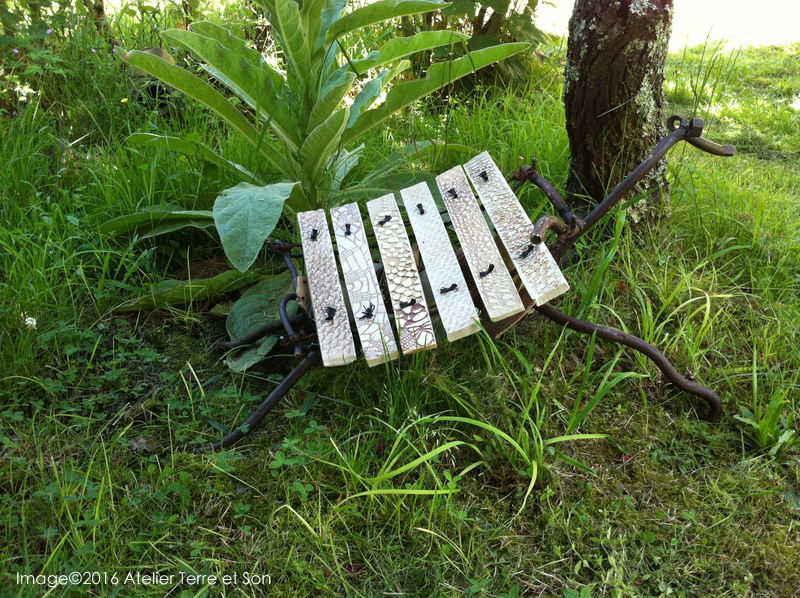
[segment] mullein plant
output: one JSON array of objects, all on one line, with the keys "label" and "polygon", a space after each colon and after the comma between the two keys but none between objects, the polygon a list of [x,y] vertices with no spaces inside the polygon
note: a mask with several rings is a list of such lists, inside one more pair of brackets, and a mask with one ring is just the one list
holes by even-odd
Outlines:
[{"label": "mullein plant", "polygon": [[440,141],[424,141],[398,150],[379,162],[358,181],[349,175],[359,161],[364,145],[357,142],[365,132],[385,122],[392,115],[458,79],[526,49],[529,43],[507,43],[467,52],[454,60],[431,64],[425,76],[392,84],[393,80],[410,67],[409,55],[465,43],[468,37],[455,31],[423,31],[408,37],[393,37],[361,58],[344,52],[347,36],[400,17],[439,10],[450,5],[438,0],[380,0],[345,13],[345,0],[257,0],[265,10],[279,54],[269,61],[225,28],[210,22],[193,22],[190,30],[168,30],[163,33],[165,40],[192,52],[207,75],[226,88],[249,108],[246,115],[205,79],[150,53],[140,51],[120,52],[130,65],[153,76],[209,108],[253,147],[269,174],[264,178],[225,158],[197,139],[136,132],[127,139],[129,143],[170,149],[201,158],[236,175],[242,182],[218,195],[212,211],[160,211],[122,217],[105,224],[104,231],[111,234],[138,234],[141,239],[188,226],[216,229],[227,257],[238,271],[246,272],[253,264],[282,215],[358,200],[370,199],[416,182],[414,176],[395,172],[408,158],[430,156],[444,147]]}]

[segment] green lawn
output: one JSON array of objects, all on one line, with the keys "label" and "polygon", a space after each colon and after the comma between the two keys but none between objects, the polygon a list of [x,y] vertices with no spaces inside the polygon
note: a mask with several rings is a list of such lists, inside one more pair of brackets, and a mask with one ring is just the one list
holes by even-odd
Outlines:
[{"label": "green lawn", "polygon": [[[217,193],[234,183],[194,159],[124,144],[131,131],[166,131],[214,139],[221,154],[256,170],[247,148],[198,107],[188,105],[181,121],[133,108],[130,77],[108,54],[88,52],[100,41],[88,34],[64,58],[81,76],[43,78],[42,91],[14,115],[0,115],[0,442],[0,595],[42,596],[47,587],[17,583],[17,574],[65,575],[74,571],[116,574],[119,583],[54,588],[48,596],[165,596],[223,596],[725,596],[789,598],[800,592],[800,445],[795,442],[800,408],[800,109],[800,45],[743,50],[734,56],[696,47],[668,59],[667,110],[706,119],[706,137],[737,146],[737,156],[723,160],[681,145],[670,154],[672,209],[656,230],[631,232],[619,210],[608,217],[604,235],[585,241],[580,262],[565,271],[573,291],[555,304],[568,313],[627,330],[660,347],[676,366],[722,395],[726,413],[718,426],[703,422],[705,406],[665,385],[658,370],[636,353],[560,329],[542,318],[527,318],[496,344],[477,336],[371,370],[361,364],[315,371],[247,439],[229,451],[195,456],[193,446],[217,439],[262,400],[292,361],[279,355],[242,374],[231,373],[214,343],[227,335],[217,307],[239,295],[146,311],[114,310],[166,278],[205,278],[225,268],[219,240],[199,230],[133,243],[104,238],[97,229],[111,218],[157,206],[209,210]],[[547,47],[527,86],[484,87],[450,101],[420,105],[368,139],[368,162],[415,138],[439,137],[491,152],[506,173],[536,155],[544,175],[560,187],[568,164],[560,79],[564,49]],[[527,187],[520,197],[533,216],[547,208],[541,194]],[[135,574],[174,576],[171,585],[136,583]],[[210,584],[211,575],[237,577],[237,584]],[[58,138],[77,141],[69,153],[59,150]],[[463,159],[457,156],[435,166],[437,172]],[[566,434],[608,436],[557,440]]]}]

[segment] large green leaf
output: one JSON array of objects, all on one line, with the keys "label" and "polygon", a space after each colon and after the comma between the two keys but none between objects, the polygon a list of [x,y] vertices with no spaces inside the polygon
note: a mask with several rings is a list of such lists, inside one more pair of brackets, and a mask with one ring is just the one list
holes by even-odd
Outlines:
[{"label": "large green leaf", "polygon": [[261,183],[255,175],[239,164],[226,160],[202,143],[177,137],[138,132],[127,137],[126,142],[131,144],[163,149],[167,149],[188,155],[199,157],[218,166],[236,174],[240,179],[255,184]]},{"label": "large green leaf", "polygon": [[322,95],[316,102],[309,118],[308,129],[313,130],[331,116],[334,112],[340,106],[343,99],[349,90],[356,76],[352,71],[338,70],[331,76],[332,81],[328,81]]},{"label": "large green leaf", "polygon": [[[347,0],[327,0],[324,8],[321,14],[321,27],[316,46],[317,50],[323,48],[330,27],[340,19],[347,4]],[[328,54],[336,54],[332,51],[328,51]]]},{"label": "large green leaf", "polygon": [[[287,271],[262,281],[246,291],[238,301],[232,306],[226,321],[226,327],[231,340],[241,338],[255,331],[265,324],[279,318],[279,303],[283,296],[294,291],[291,274]],[[292,302],[286,307],[296,311],[297,307],[296,302]]]},{"label": "large green leaf", "polygon": [[152,211],[141,212],[115,218],[100,225],[99,230],[102,234],[120,237],[129,237],[137,235],[140,240],[154,237],[188,227],[193,227],[204,229],[214,225],[212,211],[178,211],[154,210]]},{"label": "large green leaf", "polygon": [[226,357],[225,363],[231,370],[237,373],[243,372],[264,359],[272,350],[278,342],[279,336],[271,335],[262,338],[254,344],[245,348],[236,354]]},{"label": "large green leaf", "polygon": [[168,305],[183,305],[232,291],[251,283],[253,279],[252,275],[231,270],[222,273],[212,278],[188,281],[172,280],[165,280],[151,287],[149,293],[141,297],[126,302],[114,309],[117,311],[128,311],[150,309],[154,309]]},{"label": "large green leaf", "polygon": [[373,104],[380,94],[384,86],[388,84],[397,74],[409,68],[410,64],[409,60],[402,60],[399,64],[392,68],[383,70],[374,78],[366,82],[364,86],[354,100],[350,108],[350,117],[347,126],[351,126],[359,116]]},{"label": "large green leaf", "polygon": [[203,36],[217,40],[221,45],[230,50],[253,67],[263,69],[272,81],[272,87],[278,95],[282,95],[284,87],[286,83],[284,75],[269,66],[264,60],[260,52],[254,48],[250,47],[246,41],[236,36],[227,29],[215,23],[208,21],[199,21],[191,23],[191,30]]},{"label": "large green leaf", "polygon": [[355,60],[341,68],[350,69],[354,68],[359,75],[366,73],[369,69],[377,68],[391,62],[421,51],[430,50],[441,46],[460,43],[469,39],[468,35],[452,31],[424,31],[408,37],[396,37],[385,43],[379,50],[373,51],[364,59]]},{"label": "large green leaf", "polygon": [[301,21],[303,25],[303,29],[309,40],[314,42],[314,47],[309,47],[312,54],[317,48],[317,41],[320,36],[320,32],[322,25],[322,18],[323,12],[328,0],[303,0],[300,11]]},{"label": "large green leaf", "polygon": [[366,131],[417,100],[483,67],[508,57],[529,47],[529,43],[509,43],[478,50],[452,61],[432,65],[424,78],[396,85],[389,92],[384,102],[376,108],[364,112],[342,136],[343,143],[346,144]]},{"label": "large green leaf", "polygon": [[328,170],[331,174],[331,179],[330,186],[332,190],[339,190],[344,179],[349,173],[359,162],[363,152],[364,144],[361,144],[352,150],[343,149],[331,156],[328,165]]},{"label": "large green leaf", "polygon": [[280,183],[259,187],[244,182],[224,191],[216,199],[213,210],[214,220],[227,257],[239,271],[245,272],[255,260],[265,241],[272,232],[283,210],[284,203],[290,196],[298,182]]},{"label": "large green leaf", "polygon": [[[251,56],[243,41],[230,34],[225,45],[215,37],[207,37],[194,31],[176,30],[164,31],[164,36],[179,45],[188,49],[205,62],[204,69],[241,98],[264,119],[269,121],[277,136],[287,144],[291,151],[296,151],[300,143],[300,136],[290,117],[289,104],[281,97],[284,92],[283,78],[278,74],[280,83],[276,89],[274,75],[277,74],[262,60],[260,64],[253,65]],[[223,38],[217,25],[196,23],[191,28],[202,31],[208,30]]]},{"label": "large green leaf", "polygon": [[437,10],[447,7],[448,3],[437,0],[381,0],[363,6],[344,16],[332,25],[327,33],[326,44],[331,43],[336,39],[358,29],[399,17]]},{"label": "large green leaf", "polygon": [[[253,126],[232,104],[210,85],[198,77],[181,68],[147,52],[133,50],[128,53],[127,61],[133,66],[147,72],[205,105],[220,116],[238,131],[256,147],[261,147],[262,140],[257,131]],[[291,172],[286,159],[272,151],[262,151],[262,155],[272,167],[288,177]]]},{"label": "large green leaf", "polygon": [[379,161],[368,174],[363,177],[362,182],[366,183],[371,180],[386,175],[390,173],[408,160],[414,158],[425,160],[433,158],[446,152],[455,152],[468,153],[472,151],[469,147],[458,144],[448,144],[444,142],[436,140],[425,140],[417,143],[410,144],[393,152],[388,156]]},{"label": "large green leaf", "polygon": [[296,83],[300,86],[301,96],[303,96],[307,87],[312,84],[310,76],[311,72],[311,54],[310,47],[312,43],[307,38],[307,33],[304,29],[298,4],[295,0],[258,0],[260,4],[266,8],[269,13],[269,19],[272,30],[272,34],[279,42],[285,58],[294,74]]},{"label": "large green leaf", "polygon": [[[285,272],[279,275],[263,281],[246,291],[231,309],[226,322],[226,326],[231,339],[241,338],[253,332],[268,322],[279,319],[279,304],[282,297],[286,294],[294,291],[290,272]],[[262,360],[272,349],[278,340],[278,336],[267,336],[241,351],[237,355],[228,357],[225,362],[234,371],[241,372]],[[290,302],[287,307],[287,313],[292,316],[297,310],[297,302]]]},{"label": "large green leaf", "polygon": [[303,171],[313,187],[321,178],[330,157],[340,145],[340,140],[347,123],[350,109],[346,107],[337,111],[310,133],[303,144],[300,152],[303,159]]}]

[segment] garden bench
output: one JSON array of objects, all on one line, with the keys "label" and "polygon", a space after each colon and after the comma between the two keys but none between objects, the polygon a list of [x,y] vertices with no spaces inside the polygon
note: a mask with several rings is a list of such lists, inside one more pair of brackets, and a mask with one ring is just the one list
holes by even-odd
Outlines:
[{"label": "garden bench", "polygon": [[[669,136],[584,219],[578,218],[555,189],[533,166],[524,166],[507,181],[487,152],[435,178],[445,209],[440,211],[426,182],[399,191],[406,215],[404,220],[393,193],[367,202],[367,227],[357,204],[297,214],[301,244],[271,242],[270,250],[282,256],[292,274],[295,290],[280,302],[280,320],[269,323],[245,338],[219,344],[227,349],[243,346],[271,334],[281,334],[281,345],[302,360],[247,420],[223,439],[199,450],[216,450],[233,444],[256,426],[313,365],[338,366],[356,361],[356,338],[370,367],[401,356],[437,347],[434,322],[437,316],[450,342],[479,331],[478,312],[484,314],[483,328],[496,339],[532,309],[567,328],[617,342],[647,355],[672,384],[708,402],[707,420],[717,422],[722,414],[721,400],[713,391],[681,376],[658,349],[631,334],[571,317],[546,303],[570,288],[559,267],[577,240],[597,223],[681,140],[713,155],[732,156],[734,149],[702,138],[703,120],[674,116],[668,119]],[[528,180],[544,192],[561,218],[548,214],[532,224],[513,192]],[[461,249],[453,249],[446,226],[453,227]],[[292,300],[300,304],[299,314],[289,317],[286,307]],[[300,277],[293,259],[303,257],[307,274]],[[557,234],[548,248],[543,242],[548,231]],[[412,248],[407,229],[414,235],[420,256]],[[372,249],[378,249],[382,260],[374,264]],[[484,211],[495,229],[496,238],[489,229]],[[389,294],[386,302],[378,271]],[[398,337],[391,325],[393,313]]]}]

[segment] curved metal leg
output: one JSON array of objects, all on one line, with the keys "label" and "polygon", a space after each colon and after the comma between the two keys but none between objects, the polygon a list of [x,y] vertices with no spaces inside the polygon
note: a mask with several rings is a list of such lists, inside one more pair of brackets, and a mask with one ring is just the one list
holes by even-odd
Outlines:
[{"label": "curved metal leg", "polygon": [[[282,320],[277,320],[266,324],[242,338],[226,341],[222,340],[217,342],[218,347],[226,349],[233,349],[254,343],[264,337],[272,334],[279,333],[282,329],[285,330],[285,322]],[[292,326],[295,327],[301,326],[307,319],[305,314],[300,313],[287,319]]]},{"label": "curved metal leg", "polygon": [[710,408],[706,420],[715,424],[720,421],[722,413],[722,404],[720,398],[711,390],[683,377],[660,351],[648,343],[634,336],[612,328],[583,321],[572,317],[549,305],[544,305],[534,308],[546,317],[573,330],[590,335],[596,332],[597,336],[629,347],[643,354],[651,360],[672,383],[684,391],[704,399]]},{"label": "curved metal leg", "polygon": [[307,355],[286,377],[248,418],[245,422],[220,441],[215,443],[195,448],[194,453],[200,453],[219,450],[228,447],[242,438],[259,424],[267,414],[277,405],[311,368],[321,362],[321,352],[312,349]]}]

